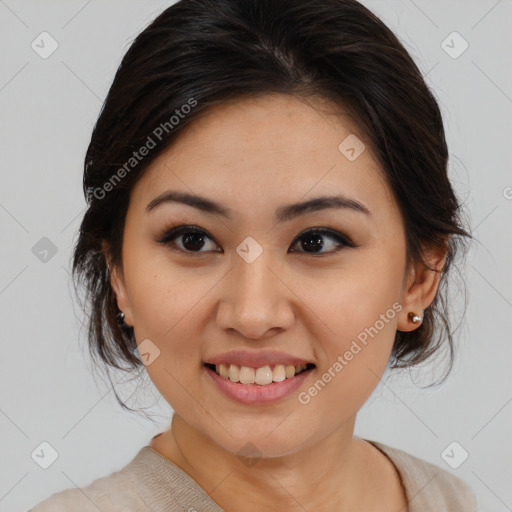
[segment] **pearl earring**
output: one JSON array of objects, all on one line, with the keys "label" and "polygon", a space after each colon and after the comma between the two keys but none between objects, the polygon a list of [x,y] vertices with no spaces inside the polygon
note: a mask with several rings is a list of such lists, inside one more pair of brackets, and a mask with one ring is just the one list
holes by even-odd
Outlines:
[{"label": "pearl earring", "polygon": [[124,322],[125,315],[124,312],[120,311],[116,314],[116,320],[118,324],[123,324]]},{"label": "pearl earring", "polygon": [[408,315],[410,319],[413,323],[421,323],[424,317],[413,312],[410,312]]}]

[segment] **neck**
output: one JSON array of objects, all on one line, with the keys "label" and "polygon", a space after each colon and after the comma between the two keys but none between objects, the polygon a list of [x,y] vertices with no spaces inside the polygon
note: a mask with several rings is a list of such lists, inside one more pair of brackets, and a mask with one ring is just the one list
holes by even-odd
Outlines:
[{"label": "neck", "polygon": [[265,509],[274,510],[283,508],[291,512],[308,510],[361,509],[367,497],[363,484],[369,470],[368,443],[353,437],[354,417],[326,438],[317,443],[290,454],[278,457],[246,458],[226,450],[199,431],[193,428],[175,413],[169,430],[157,437],[151,444],[154,449],[173,462],[196,481],[220,507],[228,511],[242,510],[249,512]]}]

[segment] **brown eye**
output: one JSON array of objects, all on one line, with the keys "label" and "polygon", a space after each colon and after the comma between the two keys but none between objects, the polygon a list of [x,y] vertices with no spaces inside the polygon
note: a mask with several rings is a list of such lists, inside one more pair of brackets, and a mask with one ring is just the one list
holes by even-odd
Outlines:
[{"label": "brown eye", "polygon": [[[358,247],[349,238],[336,231],[325,228],[313,228],[302,233],[292,242],[292,247],[300,244],[301,250],[292,250],[289,252],[296,252],[322,256],[338,252],[346,247]],[[208,246],[208,240],[214,241],[206,231],[197,226],[189,225],[180,225],[169,230],[157,240],[158,243],[168,246],[173,250],[191,254],[198,254],[210,252],[223,252],[222,249],[218,250],[216,243],[211,244],[212,248],[205,250],[201,250]]]},{"label": "brown eye", "polygon": [[[304,250],[298,252],[304,252],[310,254],[318,254],[322,255],[326,254],[330,254],[338,252],[345,247],[356,247],[356,245],[352,242],[347,237],[336,231],[324,228],[315,228],[307,231],[298,236],[294,241],[293,245],[297,245],[300,241],[301,248]],[[325,242],[325,239],[331,239],[331,242]],[[327,250],[322,252],[325,247]]]},{"label": "brown eye", "polygon": [[[208,252],[208,251],[201,251],[206,244],[205,240],[209,239],[212,240],[204,230],[195,226],[190,226],[182,225],[171,229],[162,236],[158,241],[158,243],[169,246],[174,250],[193,253]],[[222,251],[214,251],[218,253]]]}]

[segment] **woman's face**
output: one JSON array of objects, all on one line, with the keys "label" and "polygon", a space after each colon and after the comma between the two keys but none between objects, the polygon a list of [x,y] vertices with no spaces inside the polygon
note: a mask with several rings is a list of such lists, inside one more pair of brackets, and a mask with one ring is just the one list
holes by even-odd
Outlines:
[{"label": "woman's face", "polygon": [[[376,386],[388,362],[397,328],[412,330],[407,326],[406,293],[406,249],[403,223],[398,207],[368,146],[364,151],[355,136],[358,132],[347,116],[333,116],[333,106],[317,101],[316,108],[289,96],[273,95],[215,107],[187,127],[175,144],[154,161],[132,190],[124,234],[121,269],[114,271],[113,285],[126,322],[133,327],[147,371],[161,394],[184,421],[231,453],[252,445],[264,456],[284,455],[312,445],[345,425],[352,425],[355,415]],[[230,351],[248,351],[250,355],[270,351],[279,353],[274,360],[266,353],[256,368],[285,361],[287,355],[315,365],[302,375],[265,385],[230,383],[204,365]],[[212,212],[173,200],[158,200],[170,191],[206,199],[219,208]],[[291,209],[285,219],[284,208],[325,196],[343,196],[339,207]],[[189,228],[161,243],[171,228],[184,225],[200,227],[200,235]],[[258,371],[260,379],[270,375],[267,369]],[[273,375],[282,378],[282,369],[276,368]],[[244,369],[244,379],[250,379],[250,370]],[[313,228],[330,230],[316,235]]]}]

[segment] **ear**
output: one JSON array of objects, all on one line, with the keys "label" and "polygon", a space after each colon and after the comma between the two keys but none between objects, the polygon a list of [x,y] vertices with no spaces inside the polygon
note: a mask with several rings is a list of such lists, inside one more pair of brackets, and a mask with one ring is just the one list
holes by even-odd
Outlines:
[{"label": "ear", "polygon": [[403,308],[400,314],[397,327],[398,331],[408,332],[413,330],[422,324],[412,322],[409,312],[423,317],[423,312],[434,300],[439,288],[440,281],[446,260],[447,250],[446,240],[443,248],[436,245],[432,245],[425,248],[423,253],[426,261],[433,270],[424,265],[423,262],[418,262],[410,266],[405,284],[403,288],[402,301]]},{"label": "ear", "polygon": [[125,314],[124,321],[128,326],[133,326],[133,314],[128,296],[122,268],[119,267],[111,263],[110,250],[108,243],[104,240],[102,242],[102,249],[109,271],[110,279],[110,283],[116,297],[118,308]]}]

